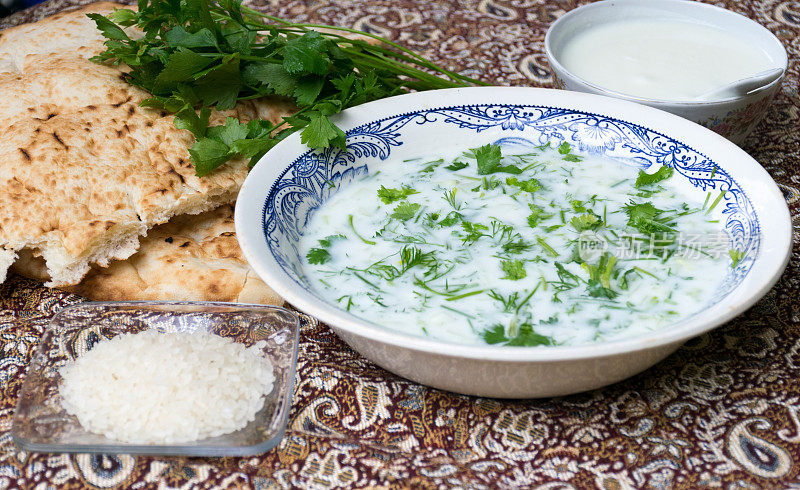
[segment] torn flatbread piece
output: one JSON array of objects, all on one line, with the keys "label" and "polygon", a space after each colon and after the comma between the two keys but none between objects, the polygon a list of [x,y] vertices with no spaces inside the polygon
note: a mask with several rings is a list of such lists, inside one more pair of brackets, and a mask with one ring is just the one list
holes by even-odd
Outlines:
[{"label": "torn flatbread piece", "polygon": [[[126,260],[112,262],[106,269],[95,265],[79,284],[60,288],[96,301],[147,300],[217,301],[281,305],[284,301],[262,281],[256,275],[248,265],[235,238],[232,205],[224,205],[217,209],[196,215],[182,215],[154,228],[142,239],[139,251]],[[40,280],[48,280],[46,267],[43,260],[34,256],[29,252],[23,252],[14,267],[14,271],[24,276]]]},{"label": "torn flatbread piece", "polygon": [[[233,201],[248,171],[243,160],[233,160],[208,177],[196,177],[188,151],[195,140],[190,132],[174,128],[172,115],[138,105],[150,94],[123,81],[124,67],[102,66],[87,59],[103,50],[103,39],[86,12],[110,13],[117,4],[101,3],[0,32],[0,91],[5,97],[0,110],[0,282],[16,256],[22,253],[43,257],[52,286],[78,284],[94,263],[106,267],[112,260],[129,258],[139,248],[139,240],[149,229],[177,215],[201,213]],[[221,124],[227,115],[246,121],[255,118],[277,121],[294,109],[289,103],[271,99],[243,102],[230,111],[212,113],[212,124]]]}]

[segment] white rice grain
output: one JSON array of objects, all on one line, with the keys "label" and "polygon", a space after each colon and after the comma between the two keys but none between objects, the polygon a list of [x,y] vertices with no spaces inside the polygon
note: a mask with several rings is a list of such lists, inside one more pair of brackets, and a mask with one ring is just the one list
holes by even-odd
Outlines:
[{"label": "white rice grain", "polygon": [[263,405],[265,397],[272,389],[274,377],[270,363],[254,348],[248,348],[227,338],[207,333],[163,333],[147,331],[139,334],[123,334],[100,343],[84,355],[60,369],[62,380],[59,388],[65,410],[76,417],[85,429],[117,441],[135,444],[170,444],[183,443],[217,436],[235,431],[247,425]]}]

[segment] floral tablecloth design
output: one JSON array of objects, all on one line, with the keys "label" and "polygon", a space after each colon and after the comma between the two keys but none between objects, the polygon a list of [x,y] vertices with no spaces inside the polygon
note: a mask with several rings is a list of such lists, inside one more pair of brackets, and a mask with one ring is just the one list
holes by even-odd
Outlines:
[{"label": "floral tablecloth design", "polygon": [[[789,267],[776,287],[749,312],[727,325],[687,343],[678,352],[645,373],[612,386],[584,394],[553,399],[508,401],[461,396],[427,388],[391,375],[352,352],[326,326],[304,316],[299,364],[289,430],[278,448],[259,457],[207,459],[35,454],[18,451],[10,437],[10,420],[29,361],[48,319],[60,308],[83,300],[14,276],[0,287],[0,488],[107,488],[117,485],[133,488],[331,488],[336,487],[453,488],[540,487],[555,489],[580,488],[784,488],[800,482],[800,258],[795,247]],[[497,84],[552,86],[550,70],[543,54],[543,38],[550,23],[580,2],[533,0],[275,0],[248,2],[272,14],[299,21],[317,21],[353,27],[391,38],[450,68]],[[721,0],[715,3],[759,21],[779,37],[789,51],[790,69],[782,90],[768,114],[743,147],[774,176],[791,207],[794,223],[800,223],[800,4],[796,1]],[[54,0],[0,21],[0,28],[34,20],[84,2],[72,0]]]}]

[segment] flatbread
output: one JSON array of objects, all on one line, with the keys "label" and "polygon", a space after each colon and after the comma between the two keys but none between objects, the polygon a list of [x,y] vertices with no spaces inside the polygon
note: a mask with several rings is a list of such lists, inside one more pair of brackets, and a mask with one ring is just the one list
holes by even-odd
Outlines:
[{"label": "flatbread", "polygon": [[[233,201],[247,173],[245,161],[232,161],[208,177],[196,177],[187,152],[194,140],[190,132],[174,128],[172,115],[138,106],[149,94],[126,83],[121,77],[125,67],[101,66],[86,59],[102,50],[103,39],[86,13],[91,12],[107,13],[122,5],[104,2],[0,32],[0,92],[4,97],[0,109],[0,282],[4,279],[9,265],[18,254],[42,256],[46,263],[50,286],[77,285],[94,263],[106,267],[111,260],[128,258],[139,248],[139,239],[150,228],[180,214],[204,212]],[[234,110],[212,114],[212,123],[220,123],[228,115],[246,121],[255,117],[276,121],[294,109],[289,103],[269,98],[239,104]]]},{"label": "flatbread", "polygon": [[[60,287],[95,301],[147,300],[218,301],[281,305],[284,301],[256,276],[247,264],[235,238],[232,205],[224,205],[217,209],[196,215],[182,215],[150,230],[146,238],[142,239],[139,251],[126,260],[113,262],[106,268],[94,266],[78,285]],[[47,280],[47,270],[43,260],[32,256],[31,252],[24,252],[14,266],[14,271],[24,276],[40,280]]]}]

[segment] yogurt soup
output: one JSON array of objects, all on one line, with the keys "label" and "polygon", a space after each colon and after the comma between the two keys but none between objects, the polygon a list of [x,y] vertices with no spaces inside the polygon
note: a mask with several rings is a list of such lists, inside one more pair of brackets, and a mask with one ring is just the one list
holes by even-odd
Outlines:
[{"label": "yogurt soup", "polygon": [[769,57],[739,36],[718,28],[687,21],[660,19],[629,19],[598,25],[577,33],[564,47],[560,57],[562,63],[567,70],[589,82],[604,88],[635,97],[673,101],[690,100],[724,85],[774,67]]},{"label": "yogurt soup", "polygon": [[300,243],[306,277],[319,295],[355,315],[402,332],[459,343],[525,346],[576,345],[628,337],[669,325],[705,307],[730,266],[740,261],[742,253],[731,249],[722,224],[711,216],[725,194],[711,191],[703,202],[695,202],[672,181],[673,168],[663,167],[650,174],[604,157],[575,154],[566,142],[554,149],[548,145],[525,153],[503,154],[500,146],[488,145],[461,153],[403,161],[387,161],[376,171],[339,188],[314,214]]}]

